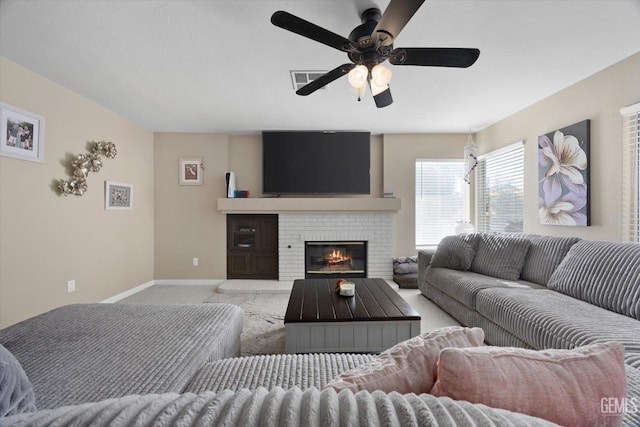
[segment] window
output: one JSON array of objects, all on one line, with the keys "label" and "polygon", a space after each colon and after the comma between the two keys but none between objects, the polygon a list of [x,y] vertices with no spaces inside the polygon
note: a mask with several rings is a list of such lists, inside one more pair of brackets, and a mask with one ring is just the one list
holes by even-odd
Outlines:
[{"label": "window", "polygon": [[623,241],[640,243],[640,103],[620,109],[623,116],[623,164],[622,171],[623,175],[622,188],[623,193],[622,202],[622,223]]},{"label": "window", "polygon": [[464,172],[464,160],[431,160],[417,159],[416,163],[415,184],[415,233],[416,247],[424,246],[437,245],[442,238],[453,233],[456,222],[467,219],[467,204],[466,185],[463,180]]},{"label": "window", "polygon": [[523,143],[519,142],[480,157],[477,169],[476,186],[476,215],[477,219],[476,230],[483,232],[495,232],[499,231],[516,232],[523,232],[524,180],[524,148]]}]

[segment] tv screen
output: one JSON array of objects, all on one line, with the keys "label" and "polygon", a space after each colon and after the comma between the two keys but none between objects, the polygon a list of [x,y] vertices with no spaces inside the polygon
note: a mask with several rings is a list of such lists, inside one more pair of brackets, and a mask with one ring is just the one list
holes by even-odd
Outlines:
[{"label": "tv screen", "polygon": [[290,131],[263,131],[263,194],[370,194],[370,132],[334,132],[310,131],[306,132]]}]

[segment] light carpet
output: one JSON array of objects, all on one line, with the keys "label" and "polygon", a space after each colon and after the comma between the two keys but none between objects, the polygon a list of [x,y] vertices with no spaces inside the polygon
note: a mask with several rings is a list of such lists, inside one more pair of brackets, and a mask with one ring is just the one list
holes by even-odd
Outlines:
[{"label": "light carpet", "polygon": [[[241,356],[284,353],[285,343],[284,317],[290,293],[218,293],[218,285],[154,285],[120,301],[120,303],[164,304],[169,303],[228,303],[237,305],[242,308],[244,315],[243,331],[241,337]],[[426,332],[446,326],[459,325],[459,323],[426,298],[417,289],[399,289],[399,293],[421,316],[421,331]]]}]

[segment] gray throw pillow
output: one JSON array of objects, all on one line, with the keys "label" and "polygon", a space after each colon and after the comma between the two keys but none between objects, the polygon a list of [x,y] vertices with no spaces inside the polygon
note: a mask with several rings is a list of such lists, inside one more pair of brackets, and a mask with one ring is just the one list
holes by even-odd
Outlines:
[{"label": "gray throw pillow", "polygon": [[410,274],[417,273],[418,271],[418,264],[416,263],[402,263],[395,266],[394,267],[394,273],[399,274]]},{"label": "gray throw pillow", "polygon": [[524,266],[521,273],[521,279],[546,286],[552,274],[564,258],[571,247],[581,239],[574,237],[534,236],[529,236],[531,241],[531,245],[527,254]]},{"label": "gray throw pillow", "polygon": [[476,234],[461,235],[447,236],[442,239],[438,245],[435,252],[432,256],[430,266],[434,268],[446,268],[464,271],[468,270],[471,266],[476,253],[475,246]]},{"label": "gray throw pillow", "polygon": [[32,412],[36,411],[35,398],[32,385],[20,364],[15,358],[4,346],[0,345],[0,417],[4,417],[27,412]]},{"label": "gray throw pillow", "polygon": [[530,240],[520,235],[508,235],[481,233],[478,239],[478,244],[475,257],[473,260],[470,270],[477,273],[506,280],[518,280],[525,261],[527,253],[531,244]]}]

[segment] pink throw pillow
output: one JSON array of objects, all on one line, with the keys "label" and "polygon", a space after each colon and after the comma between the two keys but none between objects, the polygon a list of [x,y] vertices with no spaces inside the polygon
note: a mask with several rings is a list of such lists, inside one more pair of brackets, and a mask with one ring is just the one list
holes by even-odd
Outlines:
[{"label": "pink throw pillow", "polygon": [[344,389],[348,389],[354,392],[365,390],[369,391],[380,390],[387,392],[396,391],[402,393],[429,393],[434,383],[435,366],[441,349],[448,347],[463,347],[483,345],[484,333],[481,328],[448,327],[423,334],[402,342],[381,353],[371,361],[343,373],[325,387],[332,388],[338,392]]},{"label": "pink throw pillow", "polygon": [[460,349],[448,348],[441,352],[437,368],[437,380],[431,392],[434,396],[444,396],[539,417],[567,427],[606,426],[620,426],[622,414],[611,414],[602,409],[603,402],[616,401],[623,404],[626,393],[626,379],[623,359],[624,349],[619,342],[606,342],[565,350],[550,350],[537,351],[518,348],[488,347]]}]

